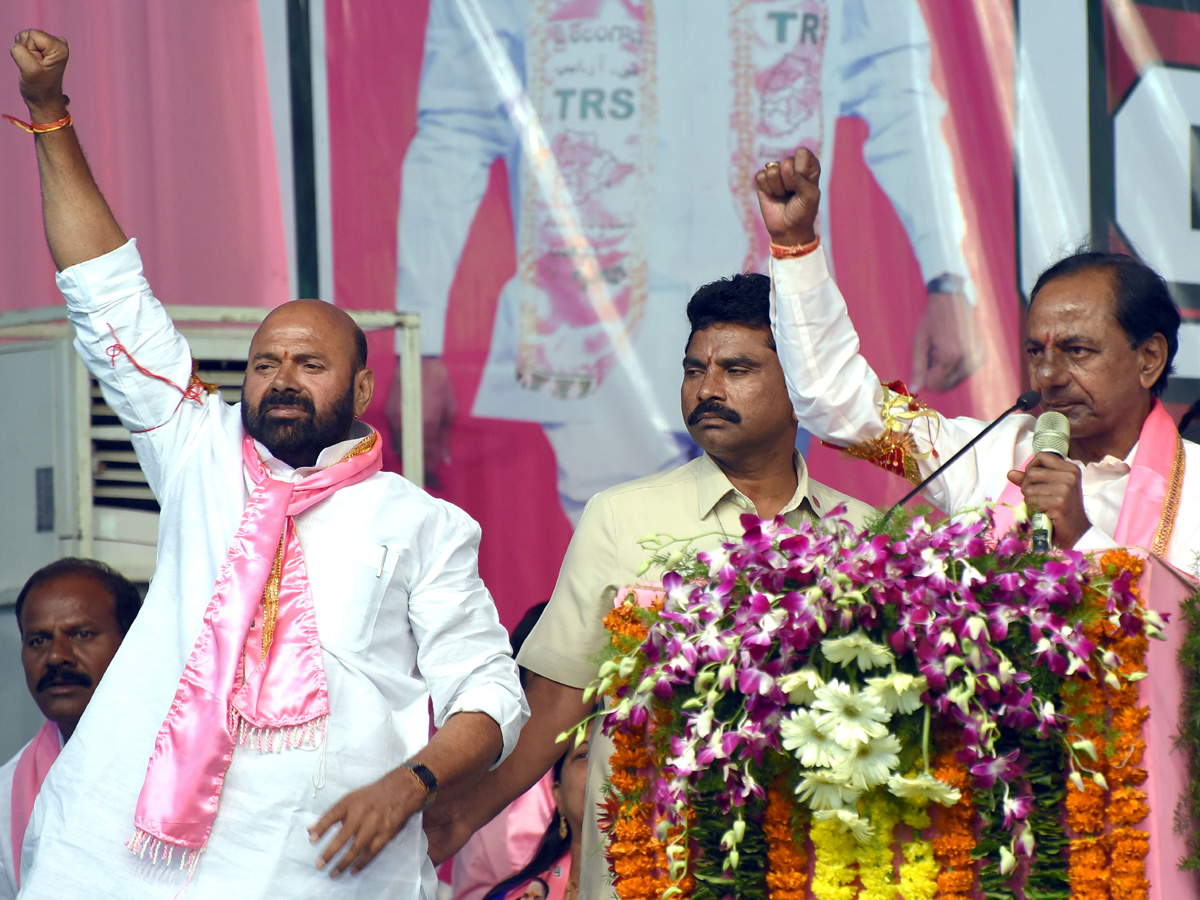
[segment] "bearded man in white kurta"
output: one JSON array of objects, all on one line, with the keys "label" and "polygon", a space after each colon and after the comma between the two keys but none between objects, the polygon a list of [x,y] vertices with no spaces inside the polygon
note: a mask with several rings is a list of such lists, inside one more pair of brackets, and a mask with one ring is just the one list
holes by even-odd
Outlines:
[{"label": "bearded man in white kurta", "polygon": [[[370,400],[373,384],[362,333],[345,313],[318,301],[296,301],[271,312],[253,338],[240,407],[227,405],[193,376],[190,351],[144,280],[134,242],[127,241],[88,170],[61,93],[67,43],[42,32],[25,31],[11,48],[36,141],[48,241],[77,337],[75,345],[133,439],[141,465],[161,505],[158,567],[142,613],[38,797],[24,844],[22,898],[77,896],[107,900],[172,895],[185,885],[192,898],[431,897],[435,881],[419,813],[437,797],[467,788],[511,748],[527,712],[503,631],[476,568],[478,528],[466,515],[381,469],[378,435],[356,419]],[[440,731],[430,739],[429,704]]]}]

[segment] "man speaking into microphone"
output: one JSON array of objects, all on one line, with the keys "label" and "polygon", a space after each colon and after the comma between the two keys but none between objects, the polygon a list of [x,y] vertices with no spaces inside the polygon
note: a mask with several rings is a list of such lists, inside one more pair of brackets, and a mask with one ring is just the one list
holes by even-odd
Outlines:
[{"label": "man speaking into microphone", "polygon": [[1035,418],[1022,412],[1007,416],[971,447],[966,447],[988,423],[967,417],[945,418],[906,396],[889,391],[860,354],[858,339],[837,286],[832,281],[814,228],[819,200],[819,162],[809,151],[798,150],[794,158],[769,163],[755,176],[760,207],[772,244],[772,324],[790,395],[801,424],[819,437],[918,482],[959,451],[967,451],[928,484],[926,498],[948,513],[997,501],[997,529],[1006,530],[1020,501],[1048,518],[1053,546],[1087,551],[1119,546],[1144,547],[1194,575],[1200,544],[1200,446],[1182,440],[1160,401],[1177,350],[1180,316],[1160,275],[1131,256],[1107,253],[1076,253],[1043,272],[1032,292],[1024,345],[1031,387],[1040,393],[1043,410],[1062,413],[1070,427],[1066,456],[1034,449]]}]

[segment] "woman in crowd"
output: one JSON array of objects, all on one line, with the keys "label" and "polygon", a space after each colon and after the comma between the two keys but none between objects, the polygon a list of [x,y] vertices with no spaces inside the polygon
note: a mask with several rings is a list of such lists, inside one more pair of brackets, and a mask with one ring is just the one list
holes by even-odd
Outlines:
[{"label": "woman in crowd", "polygon": [[492,889],[484,900],[577,900],[580,859],[580,839],[585,799],[588,745],[586,741],[569,749],[555,764],[553,771],[553,792],[556,810],[534,856],[524,868]]}]

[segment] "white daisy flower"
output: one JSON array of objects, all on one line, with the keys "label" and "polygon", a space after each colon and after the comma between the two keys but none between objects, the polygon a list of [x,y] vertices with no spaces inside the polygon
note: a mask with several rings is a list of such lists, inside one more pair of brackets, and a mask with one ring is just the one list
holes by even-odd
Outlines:
[{"label": "white daisy flower", "polygon": [[849,751],[839,764],[835,767],[834,772],[853,787],[861,791],[865,791],[887,782],[893,770],[899,763],[900,742],[894,735],[889,734],[860,745],[857,749]]},{"label": "white daisy flower", "polygon": [[868,820],[859,815],[856,811],[849,809],[832,809],[830,810],[818,810],[813,813],[814,818],[824,821],[834,821],[839,825],[842,832],[852,834],[856,841],[861,844],[867,844],[875,832]]},{"label": "white daisy flower", "polygon": [[860,671],[890,664],[895,659],[891,649],[885,645],[874,642],[863,631],[859,630],[851,634],[836,638],[826,638],[821,641],[822,651],[826,658],[836,664],[843,665],[853,661]]},{"label": "white daisy flower", "polygon": [[885,676],[879,676],[867,679],[867,687],[865,692],[890,713],[898,712],[905,714],[912,713],[921,707],[921,696],[927,688],[927,680],[925,676],[897,672],[893,672]]},{"label": "white daisy flower", "polygon": [[781,721],[780,726],[781,741],[784,748],[792,752],[796,759],[806,768],[830,768],[837,764],[847,752],[836,743],[829,734],[824,733],[818,728],[813,714],[808,709],[797,709]]},{"label": "white daisy flower", "polygon": [[799,799],[814,810],[828,810],[841,809],[854,804],[860,794],[828,771],[817,770],[805,773],[796,788],[795,792]]},{"label": "white daisy flower", "polygon": [[909,777],[894,775],[888,779],[888,789],[896,798],[927,803],[936,803],[949,807],[957,803],[961,797],[960,791],[939,780],[927,772]]},{"label": "white daisy flower", "polygon": [[784,691],[788,693],[789,702],[794,705],[810,705],[815,698],[815,691],[825,684],[817,670],[811,666],[807,666],[796,671],[783,676],[777,680],[777,685]]},{"label": "white daisy flower", "polygon": [[836,743],[847,750],[852,750],[874,738],[880,738],[887,734],[885,723],[891,718],[890,713],[865,691],[853,691],[846,683],[835,680],[816,690],[816,698],[812,704],[818,730],[831,735]]}]

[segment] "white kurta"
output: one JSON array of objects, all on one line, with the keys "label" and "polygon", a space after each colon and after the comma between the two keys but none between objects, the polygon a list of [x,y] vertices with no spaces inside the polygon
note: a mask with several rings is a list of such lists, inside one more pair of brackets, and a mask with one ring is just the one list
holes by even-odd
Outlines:
[{"label": "white kurta", "polygon": [[[309,844],[307,829],[343,795],[377,780],[428,743],[430,700],[437,725],[457,711],[483,711],[499,723],[509,753],[527,713],[506,637],[477,569],[478,526],[460,511],[387,472],[342,489],[295,518],[308,568],[330,699],[328,739],[323,747],[264,754],[238,747],[225,780],[216,821],[186,894],[191,900],[274,897],[433,897],[434,875],[417,815],[361,874],[332,880],[314,867],[321,847]],[[206,393],[199,402],[183,398],[178,389],[140,373],[123,353],[107,353],[118,341],[143,368],[186,387],[192,367],[188,346],[149,291],[133,243],[59,274],[82,359],[101,382],[108,402],[131,431],[142,467],[161,505],[158,565],[146,602],[73,735],[42,788],[24,845],[23,898],[75,896],[106,900],[175,895],[188,873],[142,861],[125,848],[154,739],[170,704],[249,492],[240,456],[243,436],[239,410]],[[324,450],[317,466],[336,462],[353,441]],[[299,477],[288,466],[268,458],[273,477]]]},{"label": "white kurta", "polygon": [[16,767],[25,746],[0,768],[0,900],[13,900],[17,895],[16,868],[12,850],[12,832],[11,809],[13,777]]},{"label": "white kurta", "polygon": [[[830,278],[823,250],[798,259],[772,261],[772,323],[790,395],[801,425],[823,440],[845,447],[864,442],[883,434],[880,412],[883,396],[880,380],[860,352],[858,338],[839,290]],[[926,489],[927,497],[942,510],[951,511],[977,507],[985,501],[997,499],[1007,484],[1007,471],[1022,467],[1031,455],[1035,416],[1013,413]],[[1080,467],[1085,510],[1092,526],[1075,545],[1081,552],[1115,547],[1113,538],[1137,445],[1123,461],[1110,457]],[[1200,445],[1184,441],[1186,460],[1182,497],[1165,559],[1185,571],[1197,575],[1197,552],[1200,548]],[[967,417],[947,418],[939,415],[933,431],[939,459],[918,460],[922,477],[949,458],[985,427],[987,422]],[[931,431],[919,424],[910,431],[920,450],[929,451]]]}]

